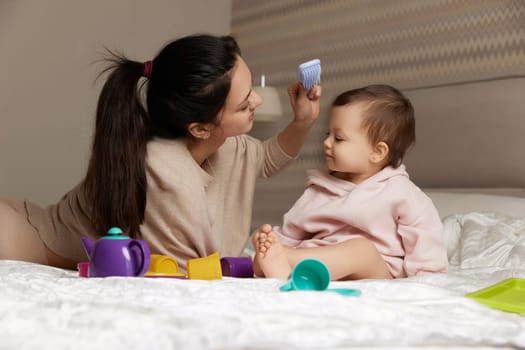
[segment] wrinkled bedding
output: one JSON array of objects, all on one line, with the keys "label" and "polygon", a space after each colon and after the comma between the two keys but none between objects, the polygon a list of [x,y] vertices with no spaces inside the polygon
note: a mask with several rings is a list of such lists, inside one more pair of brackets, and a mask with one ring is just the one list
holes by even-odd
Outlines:
[{"label": "wrinkled bedding", "polygon": [[448,274],[426,274],[392,281],[372,280],[333,282],[331,287],[359,288],[363,294],[357,298],[326,292],[278,292],[283,280],[226,278],[210,281],[151,278],[78,278],[76,272],[16,261],[0,261],[0,349],[273,349],[344,349],[348,348],[401,349],[525,348],[525,316],[491,309],[463,295],[511,277],[525,278],[525,220],[492,213],[476,212],[445,217],[444,224],[451,270]]}]

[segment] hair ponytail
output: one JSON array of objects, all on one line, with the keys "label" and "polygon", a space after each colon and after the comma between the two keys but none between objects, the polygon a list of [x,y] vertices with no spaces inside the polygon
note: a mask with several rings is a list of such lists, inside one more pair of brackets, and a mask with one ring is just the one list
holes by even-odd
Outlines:
[{"label": "hair ponytail", "polygon": [[143,221],[146,202],[146,193],[147,183],[145,169],[146,145],[150,137],[150,126],[148,114],[142,104],[140,79],[143,74],[144,67],[142,63],[128,60],[124,56],[110,52],[111,56],[108,60],[110,64],[102,73],[110,72],[99,96],[96,114],[96,124],[90,161],[84,183],[85,195],[91,209],[90,216],[96,230],[103,235],[110,227],[117,226],[121,228],[133,238],[138,234],[140,225]]},{"label": "hair ponytail", "polygon": [[[122,55],[110,52],[109,65],[102,73],[109,72],[109,76],[101,91],[96,112],[96,124],[92,152],[84,184],[86,200],[90,207],[90,216],[96,230],[102,234],[112,226],[119,226],[132,237],[137,236],[145,214],[147,183],[145,169],[147,142],[154,137],[173,139],[188,136],[187,127],[192,123],[218,123],[218,115],[224,105],[230,89],[231,78],[230,73],[241,51],[233,37],[201,34],[183,37],[167,44],[151,62],[141,63],[129,60]],[[144,107],[141,94],[142,86],[139,82],[142,76],[147,76],[147,113]]]}]

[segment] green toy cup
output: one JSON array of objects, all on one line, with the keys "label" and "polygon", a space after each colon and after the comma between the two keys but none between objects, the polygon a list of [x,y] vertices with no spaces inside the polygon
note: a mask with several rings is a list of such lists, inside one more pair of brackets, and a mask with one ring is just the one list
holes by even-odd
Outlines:
[{"label": "green toy cup", "polygon": [[314,290],[321,291],[326,290],[330,282],[330,273],[325,264],[318,260],[314,259],[306,259],[299,262],[293,269],[288,282],[280,288],[281,291],[304,290]]},{"label": "green toy cup", "polygon": [[347,296],[361,296],[361,290],[341,288],[328,289],[331,280],[330,271],[324,263],[316,259],[305,259],[296,264],[290,275],[290,277],[287,283],[280,287],[280,291],[329,291],[338,293]]}]

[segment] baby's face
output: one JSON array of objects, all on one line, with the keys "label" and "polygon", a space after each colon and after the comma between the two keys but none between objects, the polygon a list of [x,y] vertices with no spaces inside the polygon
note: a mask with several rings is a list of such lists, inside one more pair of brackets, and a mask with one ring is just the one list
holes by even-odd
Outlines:
[{"label": "baby's face", "polygon": [[348,179],[354,183],[358,183],[371,176],[377,171],[370,159],[373,153],[373,149],[368,139],[367,133],[361,126],[364,113],[364,104],[360,103],[333,107],[330,112],[327,137],[324,141],[324,148],[327,165],[330,170],[349,174]]}]

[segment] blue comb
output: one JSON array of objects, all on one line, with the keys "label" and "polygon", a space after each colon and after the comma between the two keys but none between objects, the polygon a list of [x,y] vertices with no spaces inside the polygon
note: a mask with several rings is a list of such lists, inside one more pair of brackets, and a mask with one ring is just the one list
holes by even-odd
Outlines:
[{"label": "blue comb", "polygon": [[321,65],[319,59],[314,59],[303,63],[298,66],[298,77],[301,82],[306,89],[310,90],[315,84],[320,83],[321,71]]}]

